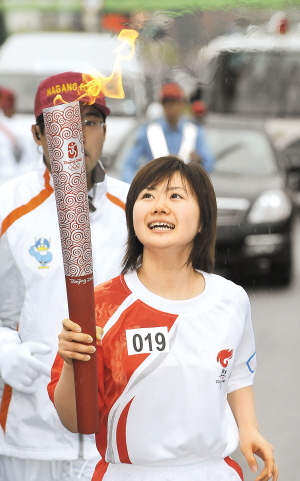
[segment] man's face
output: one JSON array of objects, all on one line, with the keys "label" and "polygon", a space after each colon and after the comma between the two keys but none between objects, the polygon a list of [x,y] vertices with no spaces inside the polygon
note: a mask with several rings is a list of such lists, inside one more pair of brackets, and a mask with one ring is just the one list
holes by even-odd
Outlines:
[{"label": "man's face", "polygon": [[[92,105],[87,105],[80,103],[84,147],[88,187],[91,188],[91,175],[93,170],[101,156],[106,133],[106,125],[101,125],[104,121],[103,115],[99,109]],[[42,134],[39,125],[32,125],[32,133],[37,144],[42,146],[47,167],[51,171],[50,161],[46,135],[46,133]]]},{"label": "man's face", "polygon": [[179,119],[182,113],[184,106],[185,105],[183,100],[179,100],[174,98],[167,98],[162,101],[162,105],[164,110],[164,113],[166,118],[169,123],[176,123]]}]

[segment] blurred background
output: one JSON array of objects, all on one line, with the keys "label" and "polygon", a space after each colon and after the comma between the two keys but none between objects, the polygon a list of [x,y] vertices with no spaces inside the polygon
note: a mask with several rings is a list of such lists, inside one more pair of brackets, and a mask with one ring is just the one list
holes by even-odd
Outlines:
[{"label": "blurred background", "polygon": [[[143,124],[160,116],[162,112],[157,95],[163,81],[179,82],[186,95],[184,115],[203,128],[215,160],[211,177],[217,194],[218,220],[216,271],[242,284],[250,296],[257,347],[258,368],[255,387],[257,409],[261,433],[275,446],[280,479],[284,481],[299,481],[297,456],[300,444],[300,384],[297,379],[300,362],[300,321],[299,317],[300,259],[300,231],[299,216],[300,194],[300,1],[169,0],[0,0],[0,88],[12,90],[15,97],[12,112],[6,112],[2,104],[2,114],[10,118],[13,135],[20,136],[21,152],[15,152],[16,164],[7,168],[1,164],[1,137],[0,142],[0,184],[30,169],[38,154],[31,138],[30,126],[34,121],[33,109],[35,92],[42,79],[66,70],[90,71],[94,67],[105,75],[111,74],[115,57],[113,51],[118,45],[118,34],[124,28],[138,30],[135,58],[122,64],[125,99],[107,99],[113,115],[108,118],[108,129],[102,161],[109,173],[120,178],[125,159],[135,140],[136,131]],[[245,481],[255,480],[238,449],[233,457],[243,466]],[[0,134],[6,134],[0,121]],[[137,163],[140,167],[145,160],[141,158]]]}]

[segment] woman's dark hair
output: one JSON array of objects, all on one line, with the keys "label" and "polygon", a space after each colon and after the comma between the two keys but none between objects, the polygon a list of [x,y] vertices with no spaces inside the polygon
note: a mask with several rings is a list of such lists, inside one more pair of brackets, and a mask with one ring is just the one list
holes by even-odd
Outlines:
[{"label": "woman's dark hair", "polygon": [[196,196],[200,210],[200,217],[201,231],[196,235],[193,246],[187,264],[192,263],[193,268],[211,273],[214,267],[216,228],[217,210],[215,193],[211,182],[209,176],[203,167],[198,164],[192,163],[185,163],[180,157],[173,155],[168,156],[155,159],[146,164],[136,175],[132,183],[128,193],[126,207],[126,217],[128,233],[127,246],[126,252],[123,261],[123,274],[131,270],[135,270],[141,265],[143,249],[143,246],[135,234],[133,223],[133,207],[139,195],[145,188],[154,187],[166,179],[169,183],[176,172],[181,175],[182,181],[187,183],[193,194]]}]

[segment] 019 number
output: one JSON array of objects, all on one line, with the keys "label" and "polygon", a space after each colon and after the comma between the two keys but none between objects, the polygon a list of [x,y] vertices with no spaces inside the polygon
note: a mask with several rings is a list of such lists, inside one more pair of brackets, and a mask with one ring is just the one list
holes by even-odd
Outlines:
[{"label": "019 number", "polygon": [[139,353],[143,351],[144,343],[144,341],[148,343],[148,349],[151,353],[153,350],[153,343],[158,351],[164,351],[166,346],[166,342],[165,337],[161,332],[156,333],[154,338],[154,342],[153,342],[151,333],[149,332],[145,338],[143,339],[141,335],[139,334],[135,334],[132,339],[133,343],[133,347],[135,351]]},{"label": "019 number", "polygon": [[126,330],[127,346],[129,355],[144,353],[158,352],[162,352],[169,351],[168,332],[167,327],[161,327],[157,328],[143,328],[128,330]]}]

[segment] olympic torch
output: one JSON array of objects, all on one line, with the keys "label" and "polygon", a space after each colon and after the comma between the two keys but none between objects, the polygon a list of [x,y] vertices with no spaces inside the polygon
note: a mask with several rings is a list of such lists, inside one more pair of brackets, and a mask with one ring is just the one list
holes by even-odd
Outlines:
[{"label": "olympic torch", "polygon": [[[101,97],[124,98],[125,94],[122,86],[121,62],[132,59],[135,52],[134,44],[138,35],[137,31],[126,29],[121,31],[118,37],[120,44],[115,50],[116,58],[111,76],[106,77],[94,69],[88,74],[68,73],[54,76],[59,83],[48,86],[47,79],[40,84],[41,98],[36,99],[35,112],[36,118],[43,112],[57,208],[61,241],[70,319],[79,324],[83,332],[90,335],[94,340],[92,345],[96,347],[95,332],[95,316],[93,270],[87,184],[81,119],[79,102],[96,106],[100,103],[102,107]],[[74,373],[78,432],[85,434],[97,433],[98,429],[98,384],[96,355],[92,355],[89,363],[74,360]],[[131,47],[129,53],[123,53],[127,46]],[[106,115],[110,111],[106,107]]]},{"label": "olympic torch", "polygon": [[[75,101],[43,109],[44,119],[55,194],[60,233],[70,319],[80,325],[83,332],[90,335],[93,339],[93,344],[96,348],[95,329],[95,311],[92,254],[87,185],[81,119],[79,102]],[[97,433],[99,424],[98,415],[98,395],[97,360],[96,355],[92,355],[89,363],[73,360],[74,368],[76,403],[78,432],[84,434]]]}]

